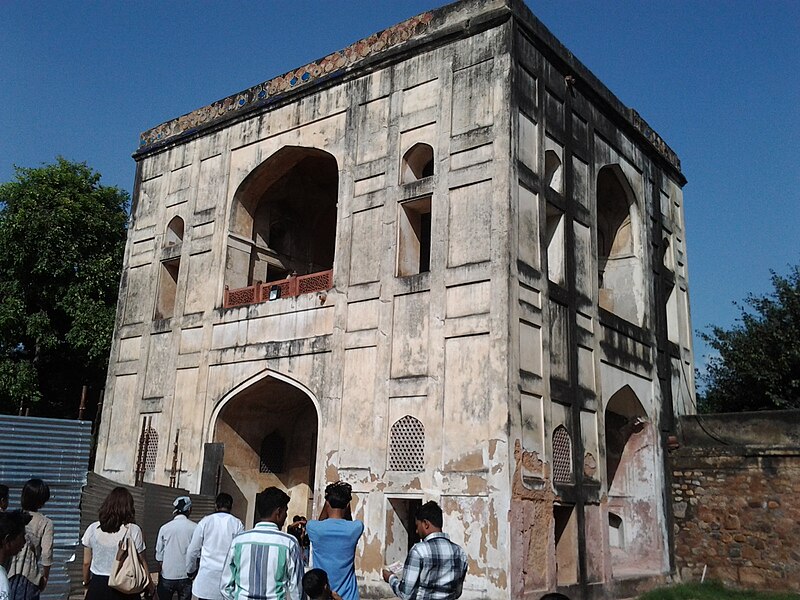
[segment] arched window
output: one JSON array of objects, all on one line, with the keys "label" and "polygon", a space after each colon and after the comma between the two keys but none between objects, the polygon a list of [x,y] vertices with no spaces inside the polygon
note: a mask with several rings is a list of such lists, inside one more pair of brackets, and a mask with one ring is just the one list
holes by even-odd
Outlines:
[{"label": "arched window", "polygon": [[394,423],[391,428],[389,448],[388,471],[424,471],[424,456],[425,434],[423,423],[410,415],[406,415]]},{"label": "arched window", "polygon": [[273,432],[264,437],[262,441],[259,455],[260,459],[259,471],[262,473],[272,473],[274,474],[283,473],[285,469],[285,439],[276,431]]},{"label": "arched window", "polygon": [[417,143],[408,150],[404,155],[402,160],[401,177],[401,183],[405,184],[434,175],[434,156],[433,149],[430,145],[423,143]]},{"label": "arched window", "polygon": [[610,399],[605,410],[606,471],[608,490],[619,490],[619,494],[626,495],[631,474],[629,469],[621,469],[622,477],[618,479],[617,475],[620,471],[621,467],[635,464],[638,444],[643,443],[638,439],[634,442],[632,438],[643,431],[647,424],[647,416],[645,411],[631,387],[626,385],[615,393]]},{"label": "arched window", "polygon": [[[252,171],[241,184],[235,193],[229,231],[225,283],[231,289],[241,289],[259,282],[278,282],[295,275],[301,277],[331,271],[334,260],[337,218],[338,168],[336,159],[327,152],[309,147],[286,146],[280,149]],[[259,301],[259,293],[253,295],[253,301]],[[288,292],[288,288],[280,293],[281,297]]]},{"label": "arched window", "polygon": [[558,426],[553,433],[553,481],[558,484],[569,484],[573,482],[572,448],[570,435],[564,426]]},{"label": "arched window", "polygon": [[155,428],[149,427],[145,430],[144,437],[145,450],[144,457],[144,468],[146,472],[155,472],[156,464],[158,453],[158,434]]},{"label": "arched window", "polygon": [[599,170],[597,182],[597,240],[599,303],[601,307],[633,323],[641,324],[643,319],[643,275],[639,259],[636,255],[633,222],[635,199],[632,188],[625,176],[617,165],[608,165]]},{"label": "arched window", "polygon": [[169,223],[165,232],[164,241],[164,247],[173,246],[182,243],[184,235],[184,222],[182,218],[176,215]]},{"label": "arched window", "polygon": [[545,185],[560,193],[562,192],[563,175],[562,172],[562,162],[556,151],[552,150],[547,150],[545,153],[545,175],[544,179]]},{"label": "arched window", "polygon": [[623,521],[621,517],[613,512],[609,512],[608,516],[609,534],[609,545],[613,548],[624,548],[624,534]]}]

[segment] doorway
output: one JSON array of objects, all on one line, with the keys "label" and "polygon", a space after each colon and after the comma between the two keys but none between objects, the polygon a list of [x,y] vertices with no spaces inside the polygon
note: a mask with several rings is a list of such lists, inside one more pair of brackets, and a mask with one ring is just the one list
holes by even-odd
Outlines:
[{"label": "doorway", "polygon": [[317,411],[313,402],[303,390],[284,381],[268,376],[254,383],[231,398],[219,412],[214,428],[214,442],[225,445],[219,487],[221,492],[230,493],[234,499],[233,513],[249,526],[262,517],[256,513],[256,495],[266,487],[275,486],[285,490],[290,495],[289,518],[299,514],[312,519],[314,480],[318,431]]}]

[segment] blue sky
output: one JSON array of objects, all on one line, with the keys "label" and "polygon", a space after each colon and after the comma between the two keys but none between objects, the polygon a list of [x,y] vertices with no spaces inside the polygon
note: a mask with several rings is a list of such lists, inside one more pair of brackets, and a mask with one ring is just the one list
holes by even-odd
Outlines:
[{"label": "blue sky", "polygon": [[[684,188],[693,326],[696,331],[710,324],[730,325],[738,314],[731,302],[770,290],[770,269],[786,274],[788,265],[800,262],[800,76],[800,3],[793,0],[634,1],[540,0],[527,3],[551,31],[627,105],[636,108],[678,154],[689,183]],[[230,3],[161,1],[114,2],[0,0],[0,182],[13,178],[13,165],[38,166],[60,156],[85,162],[103,174],[103,183],[132,190],[135,166],[130,156],[137,146],[139,133],[160,123],[299,66],[404,19],[444,3],[438,0],[244,1]],[[702,364],[705,347],[697,342],[696,363]]]}]

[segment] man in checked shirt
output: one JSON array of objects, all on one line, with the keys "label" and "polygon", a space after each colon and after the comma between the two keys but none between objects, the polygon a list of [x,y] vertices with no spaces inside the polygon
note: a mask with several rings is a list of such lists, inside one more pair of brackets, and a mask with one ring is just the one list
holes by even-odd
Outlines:
[{"label": "man in checked shirt", "polygon": [[467,569],[467,555],[461,547],[450,541],[449,537],[442,532],[443,518],[441,509],[435,501],[428,501],[417,510],[415,517],[417,534],[423,539],[411,548],[404,565],[401,578],[387,569],[383,569],[383,578],[391,587],[395,595],[403,600],[448,600],[460,598],[462,591],[462,587]]}]

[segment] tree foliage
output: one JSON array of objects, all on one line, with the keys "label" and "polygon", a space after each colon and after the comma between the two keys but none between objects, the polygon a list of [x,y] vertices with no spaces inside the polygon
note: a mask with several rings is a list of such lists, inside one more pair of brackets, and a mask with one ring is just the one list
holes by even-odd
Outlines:
[{"label": "tree foliage", "polygon": [[55,163],[37,168],[16,168],[15,179],[0,186],[0,411],[13,414],[23,407],[37,415],[75,417],[82,385],[90,385],[95,394],[103,387],[113,327],[127,223],[128,194],[117,188],[100,185],[100,175],[86,165],[59,158]]},{"label": "tree foliage", "polygon": [[729,329],[714,327],[701,337],[719,354],[710,360],[701,378],[707,386],[705,394],[701,401],[701,408],[710,412],[728,412],[779,409],[800,409],[800,265],[795,265],[786,278],[772,272],[773,292],[764,296],[749,295],[744,306],[739,306],[741,314],[735,325]]}]

